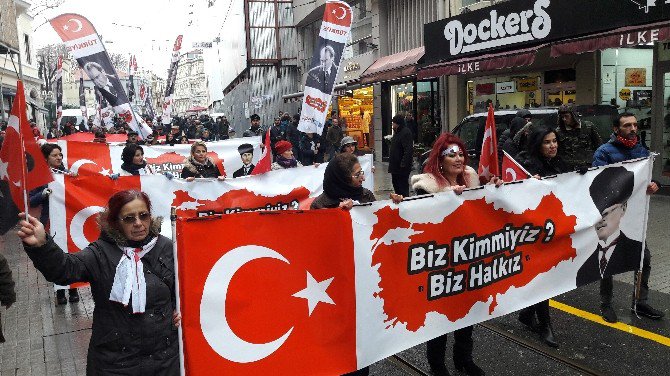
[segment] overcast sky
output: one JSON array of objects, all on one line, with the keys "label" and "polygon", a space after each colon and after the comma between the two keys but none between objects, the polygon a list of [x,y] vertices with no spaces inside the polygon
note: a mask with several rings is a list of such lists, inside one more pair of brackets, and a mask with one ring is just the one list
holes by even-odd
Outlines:
[{"label": "overcast sky", "polygon": [[[41,12],[34,20],[34,43],[38,48],[45,45],[62,42],[49,23],[42,24],[52,18],[64,13],[78,13],[87,18],[96,28],[109,52],[129,54],[136,54],[139,68],[148,68],[164,77],[169,64],[172,46],[177,35],[184,34],[184,40],[182,44],[182,53],[190,49],[193,42],[211,41],[211,23],[216,17],[203,17],[207,10],[206,0],[117,0],[110,2],[104,2],[88,0],[65,0],[61,6]],[[226,3],[230,0],[217,0]],[[188,15],[192,10],[194,15]],[[192,25],[187,26],[192,19]]]}]

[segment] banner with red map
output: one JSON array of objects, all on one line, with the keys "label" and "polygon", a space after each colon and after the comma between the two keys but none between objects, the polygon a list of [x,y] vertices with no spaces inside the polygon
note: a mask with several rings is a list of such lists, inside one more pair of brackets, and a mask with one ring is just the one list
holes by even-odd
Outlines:
[{"label": "banner with red map", "polygon": [[[273,213],[245,213],[208,219],[186,218],[177,221],[181,308],[187,372],[191,374],[344,374],[457,329],[499,317],[563,293],[608,274],[638,268],[645,236],[651,159],[644,159],[590,170],[584,174],[569,173],[543,179],[529,179],[497,187],[490,185],[464,191],[460,196],[452,192],[421,196],[396,204],[384,200],[354,207],[349,213],[339,209]],[[615,248],[604,268],[589,262],[607,244],[617,240],[629,246]],[[227,235],[215,237],[201,236],[206,233]]]}]

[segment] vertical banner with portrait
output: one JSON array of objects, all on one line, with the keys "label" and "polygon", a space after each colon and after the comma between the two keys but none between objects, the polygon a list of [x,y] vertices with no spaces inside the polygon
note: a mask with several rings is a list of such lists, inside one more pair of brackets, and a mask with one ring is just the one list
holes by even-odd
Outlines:
[{"label": "vertical banner with portrait", "polygon": [[63,57],[59,55],[58,57],[55,77],[55,81],[56,87],[55,86],[56,104],[56,115],[57,127],[60,129],[63,111],[63,96],[62,73],[62,65]]},{"label": "vertical banner with portrait", "polygon": [[129,101],[132,102],[135,96],[134,81],[134,74],[136,73],[137,69],[137,65],[135,55],[132,55],[129,62],[129,77],[127,85],[127,90]]},{"label": "vertical banner with portrait", "polygon": [[118,116],[129,125],[131,129],[138,133],[139,138],[144,139],[153,132],[148,125],[134,114],[125,91],[112,64],[108,54],[94,26],[84,17],[78,14],[67,13],[58,16],[50,20],[51,25],[64,42],[69,53],[73,55],[80,66],[86,73],[100,93]]},{"label": "vertical banner with portrait", "polygon": [[179,35],[176,39],[173,48],[170,66],[168,70],[168,78],[166,83],[166,87],[163,104],[162,115],[162,124],[168,125],[172,122],[173,96],[177,73],[181,46],[183,35]]},{"label": "vertical banner with portrait", "polygon": [[87,121],[88,117],[85,95],[84,86],[83,71],[80,67],[79,89],[78,91],[79,93],[79,99],[80,109],[82,113],[82,117]]},{"label": "vertical banner with portrait", "polygon": [[340,63],[345,45],[349,37],[352,20],[352,11],[350,6],[343,1],[335,0],[328,0],[326,5],[317,43],[310,68],[306,76],[304,91],[304,97],[298,129],[303,132],[322,134],[325,121]]},{"label": "vertical banner with portrait", "polygon": [[152,103],[153,101],[151,93],[151,87],[144,84],[140,85],[140,98],[144,104],[145,112],[149,118],[153,120],[155,118],[155,114]]}]

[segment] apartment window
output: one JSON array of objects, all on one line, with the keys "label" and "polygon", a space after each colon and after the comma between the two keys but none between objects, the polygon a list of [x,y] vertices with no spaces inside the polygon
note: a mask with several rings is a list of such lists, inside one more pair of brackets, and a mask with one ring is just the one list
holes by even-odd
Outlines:
[{"label": "apartment window", "polygon": [[27,64],[32,64],[31,51],[30,44],[30,40],[29,35],[25,34],[24,35],[25,57]]}]

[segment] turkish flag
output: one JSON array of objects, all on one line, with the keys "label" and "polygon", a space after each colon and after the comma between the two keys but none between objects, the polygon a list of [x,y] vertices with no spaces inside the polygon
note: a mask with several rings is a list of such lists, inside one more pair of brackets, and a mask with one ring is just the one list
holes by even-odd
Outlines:
[{"label": "turkish flag", "polygon": [[64,154],[64,161],[71,171],[81,175],[100,174],[108,176],[112,173],[112,165],[109,146],[107,143],[70,141],[63,141],[58,144],[63,148]]},{"label": "turkish flag", "polygon": [[[177,234],[182,322],[186,370],[188,374],[276,375],[336,375],[356,370],[356,338],[355,287],[352,226],[349,213],[339,210],[311,211],[282,213],[291,217],[279,222],[273,213],[244,213],[197,219],[177,219]],[[338,236],[325,239],[323,223],[329,223],[329,228],[339,228]],[[226,233],[224,237],[204,235]],[[244,231],[230,231],[231,227]]]},{"label": "turkish flag", "polygon": [[497,144],[496,127],[495,125],[494,110],[491,103],[489,106],[481,152],[478,170],[481,182],[484,183],[488,182],[492,176],[500,176],[499,170]]},{"label": "turkish flag", "polygon": [[324,15],[323,20],[329,23],[345,27],[350,27],[353,18],[351,9],[350,5],[343,1],[335,0],[330,0],[326,2],[326,7],[324,11]]},{"label": "turkish flag", "polygon": [[514,181],[527,179],[531,176],[515,159],[510,156],[507,152],[503,151],[503,155],[502,168],[503,173],[502,177],[505,182],[510,182]]},{"label": "turkish flag", "polygon": [[251,173],[251,175],[256,175],[268,172],[271,170],[272,158],[270,136],[270,130],[269,128],[266,134],[264,145],[264,148],[259,161],[254,168]]},{"label": "turkish flag", "polygon": [[28,191],[47,184],[53,180],[52,174],[40,149],[35,140],[27,119],[24,89],[22,81],[17,81],[17,87],[15,99],[10,115],[3,145],[0,151],[0,179],[8,181],[12,198],[18,208],[23,211],[26,206],[24,198]]}]

